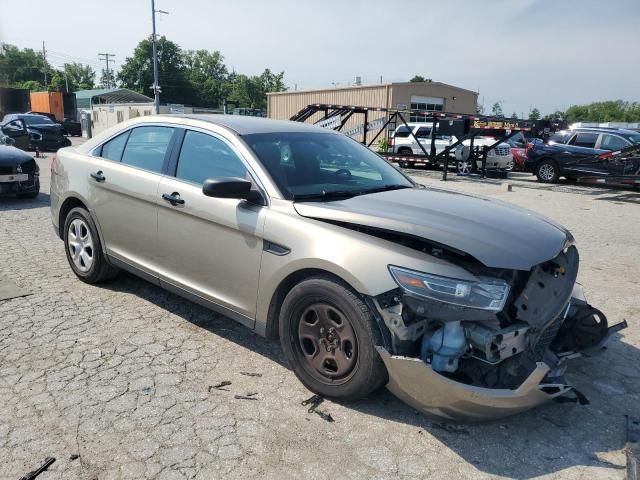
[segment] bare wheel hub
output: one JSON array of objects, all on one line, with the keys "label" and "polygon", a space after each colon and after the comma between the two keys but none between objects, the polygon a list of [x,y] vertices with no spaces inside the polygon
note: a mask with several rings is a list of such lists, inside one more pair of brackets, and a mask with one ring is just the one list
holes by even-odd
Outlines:
[{"label": "bare wheel hub", "polygon": [[353,328],[343,313],[333,306],[323,303],[316,303],[304,309],[298,324],[298,339],[303,358],[309,370],[313,372],[314,376],[324,379],[336,380],[348,377],[352,372],[356,364],[357,356],[357,340]]}]

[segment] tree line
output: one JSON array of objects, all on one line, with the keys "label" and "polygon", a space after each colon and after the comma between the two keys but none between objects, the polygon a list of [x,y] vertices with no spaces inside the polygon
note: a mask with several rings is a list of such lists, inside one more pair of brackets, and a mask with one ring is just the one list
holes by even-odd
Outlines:
[{"label": "tree line", "polygon": [[[221,106],[223,101],[236,102],[243,107],[266,109],[266,93],[285,91],[284,72],[275,73],[267,68],[259,75],[247,75],[230,71],[225,64],[223,55],[219,51],[197,50],[183,50],[175,43],[162,36],[157,41],[159,82],[162,91],[160,100],[164,103],[177,103],[201,107],[216,108]],[[61,68],[55,68],[45,60],[42,54],[31,49],[21,49],[5,43],[0,46],[0,85],[39,91],[74,91],[110,85],[131,89],[152,97],[153,71],[151,37],[141,41],[134,50],[132,56],[127,57],[115,77],[111,72],[102,71],[100,79],[96,82],[96,73],[90,66],[75,62],[67,63]],[[44,71],[48,74],[48,85],[44,85]]]},{"label": "tree line", "polygon": [[[533,107],[526,118],[530,120],[537,120],[542,119],[554,122],[565,122],[569,123],[580,122],[597,122],[601,123],[610,122],[640,122],[640,102],[632,102],[620,100],[608,101],[595,102],[584,105],[574,105],[570,107],[565,111],[558,110],[543,116],[538,108]],[[491,115],[499,117],[504,117],[501,102],[495,102],[491,108]],[[517,113],[513,112],[509,118],[518,118]],[[483,109],[480,105],[478,112],[480,114],[484,113]]]}]

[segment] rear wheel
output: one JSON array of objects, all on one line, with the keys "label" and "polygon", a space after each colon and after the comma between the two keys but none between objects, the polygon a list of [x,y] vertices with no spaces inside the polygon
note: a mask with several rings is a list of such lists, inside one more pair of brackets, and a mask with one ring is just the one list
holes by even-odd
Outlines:
[{"label": "rear wheel", "polygon": [[94,284],[113,278],[120,270],[112,266],[106,261],[95,225],[88,211],[80,206],[71,210],[65,219],[64,230],[64,240],[66,253],[69,264],[78,278],[87,283]]},{"label": "rear wheel", "polygon": [[343,400],[354,400],[365,396],[386,383],[388,377],[383,363],[374,347],[381,344],[381,336],[374,318],[366,305],[353,291],[328,277],[314,277],[301,282],[290,291],[283,302],[279,322],[281,344],[286,357],[295,374],[306,387],[323,396]]},{"label": "rear wheel", "polygon": [[548,159],[542,161],[537,167],[536,171],[536,175],[539,181],[546,183],[557,183],[559,176],[559,169],[557,165],[553,160]]},{"label": "rear wheel", "polygon": [[471,170],[471,162],[468,160],[461,160],[457,162],[457,173],[460,175],[466,175],[470,174]]}]

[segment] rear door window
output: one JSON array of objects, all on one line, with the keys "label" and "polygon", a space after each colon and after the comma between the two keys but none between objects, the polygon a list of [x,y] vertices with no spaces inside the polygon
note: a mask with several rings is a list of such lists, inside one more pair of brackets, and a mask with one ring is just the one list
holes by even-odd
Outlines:
[{"label": "rear door window", "polygon": [[431,133],[431,128],[427,127],[419,127],[415,134],[417,138],[426,138],[430,137]]},{"label": "rear door window", "polygon": [[222,140],[210,135],[193,131],[187,131],[183,142],[178,161],[176,173],[176,178],[200,185],[207,179],[216,179],[236,177],[247,178],[247,168],[237,154]]},{"label": "rear door window", "polygon": [[406,138],[410,136],[411,131],[408,127],[404,126],[400,126],[402,127],[398,127],[395,133],[394,137],[397,138]]},{"label": "rear door window", "polygon": [[622,149],[630,145],[628,142],[622,138],[615,135],[603,134],[602,137],[600,147],[601,149],[610,150],[617,150]]},{"label": "rear door window", "polygon": [[105,143],[102,147],[101,153],[100,157],[119,162],[121,161],[123,151],[127,141],[130,131],[124,133],[119,135]]},{"label": "rear door window", "polygon": [[579,132],[571,139],[569,143],[575,146],[589,148],[594,148],[599,135],[598,133]]},{"label": "rear door window", "polygon": [[125,147],[122,157],[122,163],[153,172],[160,173],[164,162],[165,156],[175,128],[161,126],[135,127],[131,132]]}]

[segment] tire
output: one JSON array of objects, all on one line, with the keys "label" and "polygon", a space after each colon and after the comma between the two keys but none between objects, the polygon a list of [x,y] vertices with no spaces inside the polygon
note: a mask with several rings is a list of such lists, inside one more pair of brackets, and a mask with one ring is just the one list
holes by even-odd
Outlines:
[{"label": "tire", "polygon": [[119,273],[119,269],[109,264],[105,258],[100,240],[94,223],[88,211],[82,207],[72,208],[65,219],[63,234],[66,255],[71,268],[78,278],[86,283],[93,284],[99,283],[115,277]]},{"label": "tire", "polygon": [[365,303],[349,288],[328,277],[312,277],[299,283],[288,293],[283,302],[279,320],[280,341],[287,361],[300,381],[310,390],[325,397],[343,401],[358,400],[386,384],[388,377],[386,369],[374,346],[382,344],[381,335],[375,320]]},{"label": "tire", "polygon": [[402,168],[409,168],[410,165],[409,162],[402,160],[403,161],[399,161],[399,166]]},{"label": "tire", "polygon": [[472,167],[472,163],[468,160],[461,160],[457,162],[456,169],[458,175],[469,175],[471,172]]},{"label": "tire", "polygon": [[557,183],[560,177],[559,172],[559,168],[555,161],[548,159],[542,161],[537,165],[536,169],[535,174],[539,181],[545,183]]}]

